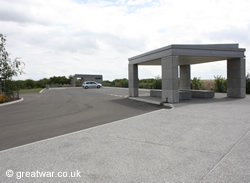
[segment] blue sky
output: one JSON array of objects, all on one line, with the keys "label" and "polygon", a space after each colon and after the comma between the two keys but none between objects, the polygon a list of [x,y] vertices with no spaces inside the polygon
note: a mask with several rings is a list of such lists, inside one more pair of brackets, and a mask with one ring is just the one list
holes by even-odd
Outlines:
[{"label": "blue sky", "polygon": [[[75,74],[102,74],[105,79],[128,78],[128,58],[152,50],[172,44],[206,44],[239,43],[240,47],[247,49],[246,54],[247,67],[245,71],[250,72],[249,51],[250,45],[250,1],[246,0],[188,0],[160,0],[156,1],[148,0],[129,0],[105,1],[99,0],[93,1],[83,0],[13,0],[9,1],[0,0],[0,21],[1,33],[7,36],[7,49],[11,54],[11,58],[21,57],[26,64],[25,70],[26,74],[14,79],[32,79],[37,80],[45,77],[60,76],[67,76]],[[207,64],[191,65],[191,77],[201,77],[201,79],[213,79],[217,74],[226,77],[226,61]],[[140,66],[139,71],[139,78],[153,78],[161,75],[161,67]]]}]

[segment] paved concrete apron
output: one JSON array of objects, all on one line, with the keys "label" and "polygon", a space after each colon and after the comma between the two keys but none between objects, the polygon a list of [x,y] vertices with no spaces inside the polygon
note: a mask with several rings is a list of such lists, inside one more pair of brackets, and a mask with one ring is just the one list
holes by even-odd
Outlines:
[{"label": "paved concrete apron", "polygon": [[[250,104],[250,96],[246,96],[248,98],[239,100],[223,98],[216,98],[212,100],[194,100],[177,105],[173,110],[163,109],[99,126],[87,129],[74,133],[3,151],[0,152],[0,182],[95,182],[99,183],[106,182],[215,182],[250,182],[250,158],[249,154],[250,150],[250,116],[249,112]],[[60,172],[64,172],[64,176],[70,176],[74,175],[75,177],[61,177]],[[41,173],[47,172],[47,176],[41,177]],[[52,178],[48,172],[53,172]]]}]

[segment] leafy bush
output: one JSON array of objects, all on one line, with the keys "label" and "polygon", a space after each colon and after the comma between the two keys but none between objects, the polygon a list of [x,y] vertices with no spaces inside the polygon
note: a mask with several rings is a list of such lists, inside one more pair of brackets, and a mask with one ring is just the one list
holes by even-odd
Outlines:
[{"label": "leafy bush", "polygon": [[3,103],[4,101],[4,97],[1,93],[0,95],[0,103]]},{"label": "leafy bush", "polygon": [[6,101],[8,97],[9,100],[14,100],[18,98],[19,98],[19,92],[20,88],[17,85],[15,81],[10,80],[6,80],[5,85],[5,87],[3,89],[4,93],[7,98],[6,97]]},{"label": "leafy bush", "polygon": [[126,88],[128,87],[128,80],[125,78],[121,79],[115,79],[112,83],[111,81],[111,86],[117,87],[121,87]]},{"label": "leafy bush", "polygon": [[45,88],[47,83],[48,85],[49,83],[49,79],[45,78],[40,80],[39,80],[35,82],[35,88]]},{"label": "leafy bush", "polygon": [[249,94],[250,94],[250,73],[248,73],[246,79],[246,93]]},{"label": "leafy bush", "polygon": [[51,84],[49,85],[54,84],[63,84],[61,85],[66,84],[70,84],[71,80],[71,79],[64,76],[52,76],[54,77],[50,77],[48,81],[49,82],[45,84]]},{"label": "leafy bush", "polygon": [[[161,81],[160,77],[156,77],[155,79],[143,79],[138,81],[138,84],[139,88],[152,89],[161,89]],[[124,78],[122,79],[116,79],[112,81],[108,81],[108,80],[103,81],[103,86],[116,87],[121,87],[128,88],[128,79]]]},{"label": "leafy bush", "polygon": [[194,77],[192,81],[191,79],[191,88],[195,90],[201,90],[202,86],[202,82],[201,81],[199,76],[199,78],[195,77]]},{"label": "leafy bush", "polygon": [[139,80],[139,88],[152,89],[161,89],[162,87],[162,81],[160,77],[158,76],[156,76],[155,79],[151,78],[149,79],[145,79]]},{"label": "leafy bush", "polygon": [[103,86],[106,86],[111,87],[112,86],[112,82],[107,80],[104,80],[103,82]]},{"label": "leafy bush", "polygon": [[150,89],[152,88],[152,84],[150,83],[140,83],[139,81],[139,88]]},{"label": "leafy bush", "polygon": [[114,87],[119,87],[128,88],[128,79],[124,78],[122,79],[116,79],[112,81],[112,82],[107,80],[103,81],[103,86]]},{"label": "leafy bush", "polygon": [[225,92],[223,93],[227,92],[227,80],[221,76],[217,76],[215,77],[214,75],[215,81],[215,91],[218,92]]},{"label": "leafy bush", "polygon": [[155,89],[162,89],[162,79],[158,76],[156,76],[152,83],[152,88]]},{"label": "leafy bush", "polygon": [[[48,84],[52,86],[59,87],[71,86],[71,76],[68,78],[64,76],[57,76],[59,77],[54,76],[49,78],[44,78],[37,81],[35,81],[31,79],[14,81],[12,82],[15,82],[17,87],[20,89],[26,89],[41,88],[45,88],[46,86],[46,84]],[[81,80],[76,79],[76,86],[81,86]],[[2,84],[3,86],[3,81]]]},{"label": "leafy bush", "polygon": [[16,86],[21,89],[24,89],[25,87],[25,81],[19,80],[15,81],[11,81],[14,82],[15,82]]},{"label": "leafy bush", "polygon": [[143,79],[139,80],[139,84],[138,82],[139,88],[150,89],[152,88],[152,84],[154,81],[154,79]]},{"label": "leafy bush", "polygon": [[15,98],[7,96],[2,96],[4,95],[0,94],[0,103],[8,102],[11,101],[15,100]]},{"label": "leafy bush", "polygon": [[128,88],[128,79],[124,78],[125,79],[121,79],[119,83],[121,84],[119,86],[124,88]]},{"label": "leafy bush", "polygon": [[35,81],[31,79],[27,79],[26,81],[25,79],[25,88],[27,89],[31,89],[35,87]]}]

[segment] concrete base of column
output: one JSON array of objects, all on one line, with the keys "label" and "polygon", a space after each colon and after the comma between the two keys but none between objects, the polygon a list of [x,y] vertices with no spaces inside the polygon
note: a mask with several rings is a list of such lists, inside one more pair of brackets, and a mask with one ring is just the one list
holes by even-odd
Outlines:
[{"label": "concrete base of column", "polygon": [[177,90],[162,90],[162,102],[173,103],[179,103],[179,91]]},{"label": "concrete base of column", "polygon": [[129,88],[129,96],[132,97],[138,97],[139,95],[138,88]]}]

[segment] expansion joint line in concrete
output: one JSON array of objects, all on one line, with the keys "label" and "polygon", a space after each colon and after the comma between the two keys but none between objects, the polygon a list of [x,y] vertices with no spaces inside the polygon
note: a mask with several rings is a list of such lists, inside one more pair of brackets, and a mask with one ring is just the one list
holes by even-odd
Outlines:
[{"label": "expansion joint line in concrete", "polygon": [[205,176],[201,179],[199,183],[202,183],[209,174],[223,161],[231,152],[241,141],[250,131],[248,128],[248,131],[237,141],[235,145],[233,145],[230,149],[219,161]]},{"label": "expansion joint line in concrete", "polygon": [[[147,141],[136,140],[128,138],[121,137],[114,135],[116,136],[110,135],[116,138],[118,138],[124,140],[133,142],[137,143],[141,143],[146,144],[158,146],[165,147],[173,148],[188,151],[186,150],[190,150],[190,149],[183,147],[180,147],[171,145],[158,143]],[[219,153],[208,151],[204,151],[196,149],[191,149],[193,151],[201,152],[202,153],[213,154],[218,155]]]}]

